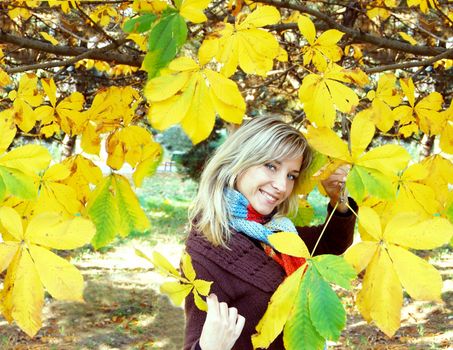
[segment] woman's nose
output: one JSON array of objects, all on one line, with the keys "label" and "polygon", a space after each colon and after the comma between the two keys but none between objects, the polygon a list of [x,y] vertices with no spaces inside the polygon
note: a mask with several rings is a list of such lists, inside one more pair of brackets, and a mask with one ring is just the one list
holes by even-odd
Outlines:
[{"label": "woman's nose", "polygon": [[286,178],[286,176],[279,174],[274,179],[273,183],[273,187],[280,192],[285,192],[286,190],[287,183]]}]

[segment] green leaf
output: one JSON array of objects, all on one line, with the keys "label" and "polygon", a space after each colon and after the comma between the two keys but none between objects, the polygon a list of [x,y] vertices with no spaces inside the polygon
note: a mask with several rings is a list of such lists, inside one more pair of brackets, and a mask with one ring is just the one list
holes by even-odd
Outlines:
[{"label": "green leaf", "polygon": [[393,200],[395,197],[395,192],[392,183],[388,176],[386,176],[377,170],[361,166],[355,165],[351,170],[347,178],[346,185],[351,196],[356,202],[361,203],[366,196],[368,194],[384,200]]},{"label": "green leaf", "polygon": [[117,210],[116,202],[111,190],[112,181],[112,177],[110,176],[105,178],[103,182],[99,184],[96,190],[92,194],[88,202],[87,212],[90,218],[96,226],[96,233],[91,242],[94,248],[97,249],[106,245],[112,241],[118,231],[119,225],[118,208]]},{"label": "green leaf", "polygon": [[356,277],[356,273],[353,267],[342,257],[334,255],[327,254],[318,256],[312,259],[313,264],[324,279],[331,283],[336,284],[346,289],[351,289],[351,281]]},{"label": "green leaf", "polygon": [[256,327],[256,333],[252,337],[252,342],[254,349],[259,348],[268,348],[269,346],[282,331],[287,320],[291,312],[301,281],[302,275],[304,271],[304,267],[301,267],[283,281],[279,286],[272,296],[265,313]]},{"label": "green leaf", "polygon": [[136,33],[142,33],[147,31],[150,30],[152,24],[156,19],[157,17],[158,16],[152,13],[146,13],[138,17],[134,18],[133,18],[125,22],[123,29],[124,32],[129,33],[135,32]]},{"label": "green leaf", "polygon": [[294,306],[292,315],[286,324],[284,330],[283,340],[286,349],[309,350],[314,350],[323,349],[326,340],[320,335],[311,321],[309,309],[308,290],[311,279],[312,269],[310,266],[306,272],[301,284],[299,290]]},{"label": "green leaf", "polygon": [[[446,210],[446,216],[449,221],[453,223],[453,201],[451,201],[448,206]],[[0,197],[1,199],[1,195]]]},{"label": "green leaf", "polygon": [[307,200],[299,201],[299,202],[299,207],[296,215],[292,217],[291,218],[295,226],[309,226],[313,218],[315,213],[314,209]]},{"label": "green leaf", "polygon": [[329,284],[321,276],[316,269],[312,269],[312,272],[310,276],[310,282],[308,288],[308,302],[311,320],[316,329],[322,337],[332,340],[338,340],[342,330],[345,326],[346,322],[346,313],[338,297]]},{"label": "green leaf", "polygon": [[[2,166],[0,166],[0,178],[2,179],[3,187],[3,196],[7,191],[13,195],[23,199],[33,199],[37,197],[37,189],[34,183],[33,178],[25,174],[20,170]],[[2,198],[1,194],[2,190],[2,187],[0,183],[0,198]]]},{"label": "green leaf", "polygon": [[6,193],[6,187],[4,181],[3,182],[1,175],[0,177],[0,201],[5,197]]},{"label": "green leaf", "polygon": [[186,23],[180,14],[173,12],[162,18],[153,28],[150,33],[148,50],[149,50],[144,59],[143,65],[148,74],[149,79],[157,75],[160,69],[166,66],[176,55],[178,51],[185,42],[186,41],[188,32]]},{"label": "green leaf", "polygon": [[125,237],[134,231],[142,232],[150,227],[150,223],[129,183],[127,179],[119,175],[114,175],[116,192],[116,200],[119,216],[119,227],[121,236]]}]

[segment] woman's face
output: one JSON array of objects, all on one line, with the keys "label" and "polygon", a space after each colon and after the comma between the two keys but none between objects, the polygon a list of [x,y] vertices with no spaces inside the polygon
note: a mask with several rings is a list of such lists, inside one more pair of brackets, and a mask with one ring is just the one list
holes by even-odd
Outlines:
[{"label": "woman's face", "polygon": [[280,204],[286,200],[290,195],[294,187],[295,181],[299,175],[302,162],[302,157],[297,158],[287,159],[277,161],[273,161],[260,165],[254,166],[248,169],[239,176],[236,183],[236,189],[244,195],[256,211],[263,215],[268,215]]}]

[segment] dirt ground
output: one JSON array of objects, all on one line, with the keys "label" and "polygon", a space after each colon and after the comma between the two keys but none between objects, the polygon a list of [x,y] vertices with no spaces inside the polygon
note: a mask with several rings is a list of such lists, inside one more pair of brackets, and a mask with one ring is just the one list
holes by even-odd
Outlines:
[{"label": "dirt ground", "polygon": [[[140,242],[131,241],[105,253],[87,252],[77,257],[73,262],[83,274],[86,282],[85,295],[86,303],[61,302],[47,297],[43,314],[43,327],[32,340],[14,325],[9,325],[0,315],[0,349],[51,349],[59,350],[92,349],[101,350],[124,349],[158,349],[167,350],[182,349],[184,317],[182,308],[173,306],[166,297],[159,294],[158,289],[163,278],[151,269],[148,263],[134,254],[134,247],[138,247],[146,252],[151,252],[151,248]],[[433,262],[444,278],[443,303],[423,302],[415,302],[406,297],[402,314],[402,327],[392,339],[388,338],[374,326],[367,324],[353,307],[352,293],[340,291],[348,316],[347,326],[338,342],[329,344],[329,349],[452,349],[453,339],[453,255],[450,250],[444,250],[436,255]],[[170,258],[176,266],[182,247],[176,242],[167,242],[153,248]]]}]

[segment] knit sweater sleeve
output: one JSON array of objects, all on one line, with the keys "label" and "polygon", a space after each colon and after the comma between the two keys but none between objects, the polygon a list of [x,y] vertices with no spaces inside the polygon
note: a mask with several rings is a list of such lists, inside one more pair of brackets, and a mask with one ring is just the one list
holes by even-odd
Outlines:
[{"label": "knit sweater sleeve", "polygon": [[[341,255],[353,242],[354,229],[356,218],[352,211],[348,209],[348,212],[344,213],[335,212],[332,217],[313,255],[330,254]],[[297,227],[297,230],[300,236],[304,241],[311,253],[322,231],[325,224],[309,227]],[[357,204],[351,199],[349,199],[350,204],[356,213],[357,211]],[[332,211],[333,209],[329,204],[327,217]]]},{"label": "knit sweater sleeve", "polygon": [[[185,333],[183,350],[200,350],[199,341],[207,313],[205,311],[201,311],[195,304],[193,294],[191,293],[185,300],[185,305],[184,309],[185,313]],[[201,279],[214,282],[211,286],[211,291],[209,292],[217,295],[219,301],[225,302],[229,302],[230,298],[225,291],[226,289],[222,282],[215,278],[216,275],[224,275],[224,272],[218,271],[219,267],[213,263],[206,267],[206,259],[191,251],[192,263],[196,273],[197,279]]]}]

